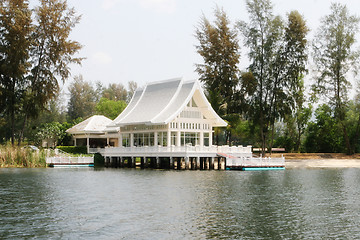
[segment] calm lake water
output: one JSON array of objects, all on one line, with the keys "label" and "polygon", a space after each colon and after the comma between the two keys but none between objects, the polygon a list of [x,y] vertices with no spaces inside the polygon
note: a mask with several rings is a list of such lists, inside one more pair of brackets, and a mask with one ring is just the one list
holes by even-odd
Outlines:
[{"label": "calm lake water", "polygon": [[185,171],[163,170],[111,169],[93,169],[0,169],[0,239],[25,239],[29,238],[52,239],[360,239],[360,169],[289,169],[284,171],[250,172],[226,171]]}]

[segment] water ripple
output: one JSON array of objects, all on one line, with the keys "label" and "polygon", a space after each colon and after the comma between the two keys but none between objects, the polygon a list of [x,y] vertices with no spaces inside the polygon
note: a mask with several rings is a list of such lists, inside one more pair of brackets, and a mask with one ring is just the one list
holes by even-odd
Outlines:
[{"label": "water ripple", "polygon": [[26,238],[54,239],[355,239],[360,237],[359,196],[360,169],[341,169],[293,170],[265,172],[197,171],[171,171],[115,169],[0,169],[0,239]]}]

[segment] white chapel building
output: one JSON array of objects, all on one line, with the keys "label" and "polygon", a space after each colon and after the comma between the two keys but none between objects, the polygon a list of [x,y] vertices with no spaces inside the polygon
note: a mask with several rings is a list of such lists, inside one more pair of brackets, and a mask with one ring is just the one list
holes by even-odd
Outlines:
[{"label": "white chapel building", "polygon": [[211,106],[204,94],[198,81],[184,81],[181,79],[174,79],[165,81],[149,83],[143,88],[137,90],[128,106],[105,130],[109,136],[113,138],[117,136],[122,147],[164,146],[212,146],[212,135],[213,127],[223,127],[228,126],[226,122],[218,116]]},{"label": "white chapel building", "polygon": [[[99,130],[86,131],[85,127],[90,128],[91,126],[81,123],[66,131],[75,138],[82,138],[86,137],[87,146],[90,153],[100,152],[109,161],[122,161],[129,158],[133,159],[137,157],[146,158],[156,158],[158,162],[160,158],[169,158],[172,165],[172,158],[183,159],[187,165],[191,159],[196,159],[197,164],[205,158],[210,162],[214,162],[214,159],[230,154],[234,156],[244,156],[251,157],[251,146],[244,147],[240,146],[213,146],[213,127],[226,127],[227,123],[213,110],[204,93],[198,80],[185,81],[181,78],[169,80],[149,83],[145,87],[137,89],[125,110],[114,120],[110,122],[103,119],[102,124],[95,125]],[[92,138],[106,140],[106,148],[94,148],[88,144],[92,142]],[[95,121],[86,121],[91,124]],[[77,139],[77,143],[82,141]]]}]

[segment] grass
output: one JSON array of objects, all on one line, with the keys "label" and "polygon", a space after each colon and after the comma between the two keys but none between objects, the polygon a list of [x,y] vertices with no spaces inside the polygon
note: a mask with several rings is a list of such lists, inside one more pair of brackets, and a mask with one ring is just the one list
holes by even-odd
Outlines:
[{"label": "grass", "polygon": [[17,147],[14,147],[10,145],[3,145],[5,146],[0,146],[0,167],[17,167],[22,168],[22,167],[26,168],[45,167],[46,167],[46,157],[50,153],[45,150],[43,150],[35,151],[28,148]]}]

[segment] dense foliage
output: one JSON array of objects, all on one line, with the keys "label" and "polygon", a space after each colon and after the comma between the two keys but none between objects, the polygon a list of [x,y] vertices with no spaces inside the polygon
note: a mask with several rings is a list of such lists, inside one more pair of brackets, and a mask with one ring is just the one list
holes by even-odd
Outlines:
[{"label": "dense foliage", "polygon": [[5,127],[9,129],[9,135],[14,146],[16,135],[20,144],[23,139],[26,123],[29,119],[35,119],[46,107],[49,101],[55,97],[59,91],[59,81],[65,81],[70,75],[69,64],[80,64],[82,59],[75,56],[82,47],[78,42],[69,39],[70,33],[80,19],[75,13],[74,9],[68,7],[66,0],[41,0],[38,6],[30,9],[28,0],[4,0],[0,2],[0,88],[1,92],[0,97],[0,111]]},{"label": "dense foliage", "polygon": [[[222,144],[251,144],[262,149],[262,152],[269,151],[274,147],[286,147],[286,151],[339,152],[353,153],[359,149],[360,112],[355,110],[359,108],[359,103],[355,101],[349,102],[348,95],[351,86],[348,73],[351,69],[356,74],[359,52],[355,50],[355,36],[358,31],[359,19],[349,13],[345,5],[331,4],[331,14],[322,18],[320,26],[316,33],[313,48],[313,59],[317,69],[314,75],[310,76],[307,69],[309,52],[307,36],[309,30],[302,15],[296,11],[288,12],[286,20],[273,14],[273,5],[270,0],[246,0],[249,22],[237,21],[237,28],[243,41],[243,48],[248,53],[249,67],[242,71],[237,68],[240,59],[238,33],[228,26],[229,21],[225,12],[216,7],[215,14],[215,24],[211,25],[204,15],[195,35],[199,42],[197,52],[203,57],[203,63],[197,65],[197,70],[208,94],[209,100],[218,114],[228,121],[229,125],[226,129],[214,131]],[[233,69],[232,75],[222,73]],[[311,97],[307,97],[305,93],[311,90]],[[314,108],[319,102],[326,103]],[[312,85],[312,89],[305,88]]]},{"label": "dense foliage", "polygon": [[57,149],[59,149],[67,153],[74,154],[87,154],[87,147],[85,146],[58,146]]},{"label": "dense foliage", "polygon": [[[298,11],[293,11],[283,16],[273,14],[273,5],[270,0],[246,0],[248,15],[248,21],[239,20],[233,25],[223,8],[215,7],[213,23],[204,14],[195,30],[195,37],[198,41],[196,51],[202,58],[202,62],[196,64],[196,70],[204,86],[207,97],[216,112],[228,122],[228,127],[215,129],[214,144],[243,145],[252,145],[266,151],[270,151],[275,147],[283,147],[289,152],[345,152],[349,154],[360,151],[360,89],[352,80],[357,73],[359,52],[356,43],[356,36],[359,26],[359,18],[351,14],[346,6],[341,4],[332,4],[330,13],[322,18],[319,29],[315,30],[311,48],[308,39],[308,29],[305,18]],[[69,39],[70,33],[80,19],[73,8],[69,8],[66,0],[39,0],[39,4],[31,9],[28,0],[2,0],[0,4],[0,143],[10,142],[14,145],[16,138],[19,143],[43,145],[45,139],[49,147],[70,144],[71,137],[65,131],[76,124],[95,114],[101,114],[113,119],[123,111],[138,85],[130,80],[126,88],[122,83],[112,83],[106,86],[99,82],[93,83],[86,80],[81,75],[73,77],[73,81],[68,85],[69,101],[65,100],[64,93],[59,90],[59,82],[68,80],[70,76],[69,64],[79,64],[82,59],[76,56],[81,47],[80,43]],[[239,69],[239,64],[245,57],[250,64],[244,69]],[[308,73],[310,55],[314,64],[312,74]],[[10,160],[16,163],[17,156],[13,155]],[[355,88],[357,95],[348,95]],[[240,54],[241,49],[248,55]]]}]

